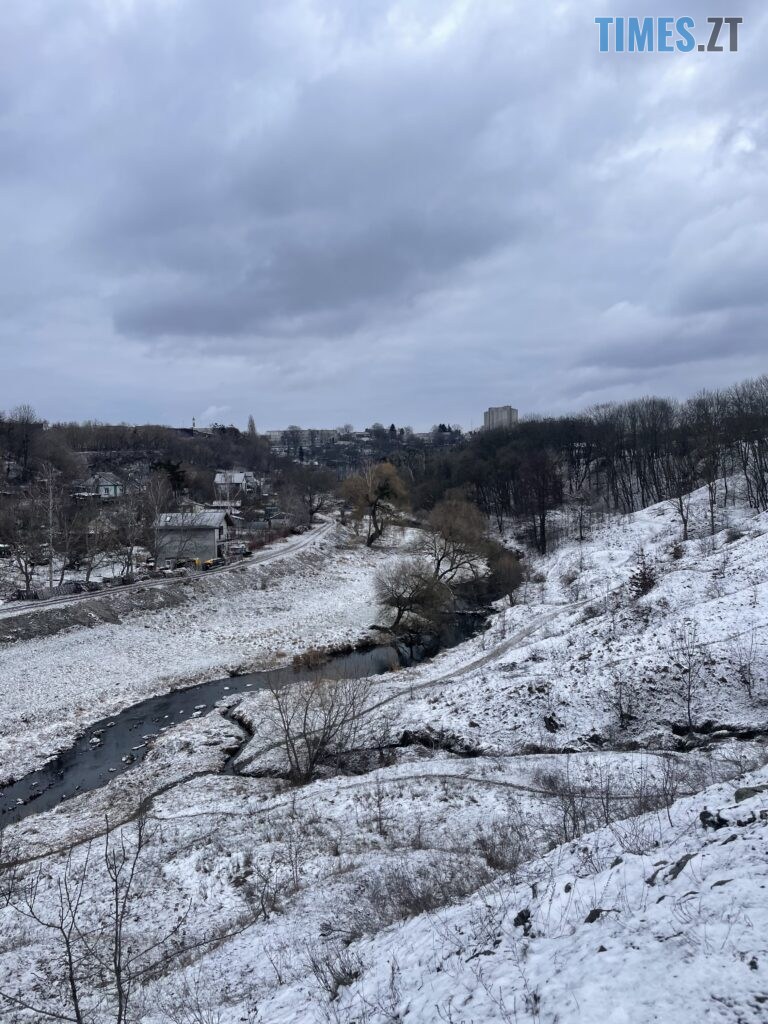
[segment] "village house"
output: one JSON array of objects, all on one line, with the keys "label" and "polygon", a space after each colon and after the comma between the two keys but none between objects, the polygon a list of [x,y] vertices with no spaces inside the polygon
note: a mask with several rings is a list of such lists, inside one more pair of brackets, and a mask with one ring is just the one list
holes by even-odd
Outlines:
[{"label": "village house", "polygon": [[248,494],[255,493],[257,489],[257,481],[255,476],[252,472],[235,470],[220,470],[215,473],[214,483],[217,499],[224,501],[241,497]]},{"label": "village house", "polygon": [[162,513],[155,519],[155,533],[156,565],[173,567],[177,562],[194,562],[201,564],[209,560],[226,557],[234,531],[234,520],[225,510],[171,513]]},{"label": "village house", "polygon": [[78,485],[77,497],[98,497],[104,500],[111,500],[124,496],[124,484],[114,473],[106,471],[93,475]]}]

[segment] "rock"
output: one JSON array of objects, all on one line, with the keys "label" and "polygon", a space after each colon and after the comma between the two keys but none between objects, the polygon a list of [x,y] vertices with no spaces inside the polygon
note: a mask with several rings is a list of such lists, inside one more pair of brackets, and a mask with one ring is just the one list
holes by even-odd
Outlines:
[{"label": "rock", "polygon": [[513,925],[516,927],[522,927],[526,935],[530,933],[531,912],[529,908],[524,908],[518,912],[513,921]]},{"label": "rock", "polygon": [[730,824],[718,813],[714,815],[705,807],[699,816],[702,824],[705,830],[711,827],[716,830]]},{"label": "rock", "polygon": [[735,791],[734,799],[737,804],[766,792],[768,792],[768,786],[756,786],[754,787],[744,787],[740,788]]}]

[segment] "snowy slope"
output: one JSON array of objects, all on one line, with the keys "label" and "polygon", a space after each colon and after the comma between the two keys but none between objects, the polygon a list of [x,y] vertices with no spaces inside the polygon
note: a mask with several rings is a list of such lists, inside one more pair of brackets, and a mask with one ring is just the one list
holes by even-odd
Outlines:
[{"label": "snowy slope", "polygon": [[[635,1024],[675,1021],[764,1021],[768,1012],[768,772],[763,770],[741,781],[763,790],[735,804],[733,786],[719,786],[675,806],[653,847],[640,853],[628,852],[626,834],[620,827],[590,834],[524,866],[517,877],[507,875],[459,905],[412,921],[349,947],[345,954],[360,975],[338,991],[330,1020],[376,1024],[394,1021],[442,1024],[446,1021]],[[317,1020],[315,1002],[329,996],[303,982],[277,992],[260,1019],[280,1022]],[[704,805],[721,813],[721,828],[705,831],[698,817]],[[633,834],[658,822],[640,819]]]},{"label": "snowy slope", "polygon": [[[154,831],[134,910],[137,934],[152,934],[181,907],[190,906],[188,929],[196,953],[146,987],[138,1018],[145,1024],[169,1024],[162,1006],[197,1006],[195,1024],[317,1024],[545,1022],[551,1024],[749,1023],[768,1019],[768,701],[765,624],[768,620],[768,519],[731,507],[719,510],[721,528],[713,539],[704,532],[705,495],[692,499],[701,521],[693,539],[681,546],[679,522],[666,504],[601,524],[586,543],[566,542],[545,559],[530,557],[529,580],[514,607],[500,607],[486,632],[424,664],[377,678],[359,743],[371,747],[357,774],[321,777],[299,788],[260,773],[281,766],[281,752],[263,726],[262,693],[240,698],[237,715],[254,729],[235,776],[221,775],[222,747],[237,744],[240,730],[217,713],[164,737],[138,771],[10,829],[8,839],[53,878],[62,866],[52,852],[102,830],[105,811],[125,821],[143,795]],[[244,599],[249,609],[274,600],[266,620],[282,650],[292,654],[291,638],[348,636],[376,620],[370,583],[376,566],[397,552],[329,551]],[[33,992],[32,966],[52,963],[45,937],[7,911],[0,911],[0,988],[18,979]],[[214,616],[210,634],[193,618],[189,664],[199,664],[224,634],[249,651],[246,622],[222,595],[205,612]],[[674,636],[685,622],[696,623],[702,661],[691,701],[696,734],[687,737],[686,705]],[[641,548],[656,583],[643,597],[629,587]],[[623,726],[617,717],[616,673],[635,691],[631,717]],[[90,882],[89,921],[94,924],[109,895],[99,870]],[[188,620],[169,625],[174,655],[186,666],[183,641]],[[750,694],[739,671],[749,640],[753,670]],[[264,877],[273,889],[267,912],[259,894]]]}]

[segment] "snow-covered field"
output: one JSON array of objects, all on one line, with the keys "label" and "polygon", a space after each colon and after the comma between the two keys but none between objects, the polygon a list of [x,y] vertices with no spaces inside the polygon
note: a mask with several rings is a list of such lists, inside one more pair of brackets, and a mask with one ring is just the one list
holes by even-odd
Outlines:
[{"label": "snow-covered field", "polygon": [[[265,727],[264,693],[239,697],[237,714],[254,732],[238,756],[239,775],[219,774],[225,755],[246,736],[217,712],[165,734],[142,766],[96,791],[8,829],[3,841],[38,879],[38,906],[54,914],[63,871],[76,878],[91,835],[87,902],[80,925],[105,944],[110,889],[102,855],[105,820],[127,822],[143,800],[149,832],[128,925],[136,950],[180,920],[175,939],[187,952],[146,971],[135,997],[135,1019],[150,1024],[397,1024],[523,1024],[647,1024],[763,1021],[768,1011],[768,517],[722,508],[715,537],[704,531],[705,494],[694,495],[695,538],[681,545],[679,520],[666,504],[606,522],[585,543],[566,542],[546,558],[529,557],[528,580],[513,606],[499,607],[486,632],[420,666],[375,678],[359,744],[370,753],[359,774],[329,774],[296,788],[271,774],[284,765],[275,732]],[[371,601],[374,568],[398,553],[334,547],[330,540],[311,558],[270,568],[266,591],[251,577],[210,584],[212,592],[178,608],[20,646],[7,698],[12,714],[25,713],[18,689],[24,665],[49,664],[66,699],[32,689],[37,728],[47,714],[52,737],[74,728],[71,706],[89,707],[96,686],[124,701],[176,680],[214,674],[360,635],[378,617]],[[56,995],[56,935],[9,908],[0,912],[0,988],[39,1008]],[[698,731],[687,738],[688,705],[681,634],[694,637],[695,672],[690,673],[690,716]],[[42,1019],[7,1000],[0,1018],[14,1024]],[[629,584],[642,559],[654,584],[640,597]],[[108,676],[90,681],[102,655]],[[102,1001],[93,1020],[114,1020]],[[153,656],[133,655],[145,636]],[[128,656],[116,652],[124,637],[134,641]],[[92,1006],[104,993],[83,984]],[[128,821],[123,833],[130,844],[137,827]],[[80,839],[69,862],[63,851]]]},{"label": "snow-covered field", "polygon": [[376,619],[372,577],[385,560],[397,556],[397,537],[389,549],[376,551],[349,545],[345,534],[333,531],[310,546],[263,564],[245,564],[238,570],[195,581],[187,600],[177,607],[129,615],[124,621],[74,628],[60,634],[0,647],[0,779],[12,772],[17,777],[60,749],[91,723],[147,696],[179,686],[286,663],[306,649],[358,641]]}]

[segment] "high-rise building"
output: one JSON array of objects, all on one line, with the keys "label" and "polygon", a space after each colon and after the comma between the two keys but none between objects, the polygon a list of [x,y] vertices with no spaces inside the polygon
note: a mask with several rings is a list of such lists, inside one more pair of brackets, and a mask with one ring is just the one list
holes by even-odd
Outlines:
[{"label": "high-rise building", "polygon": [[489,430],[513,427],[518,421],[518,410],[506,404],[505,406],[491,407],[484,413],[484,429]]}]

